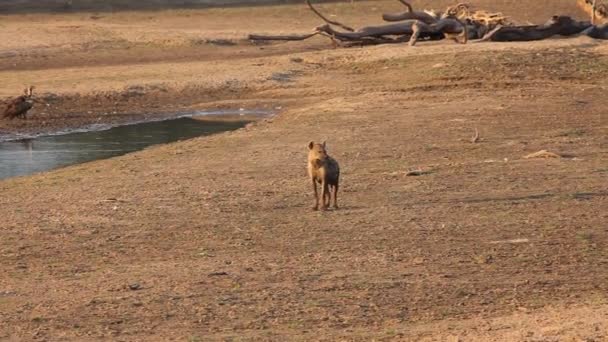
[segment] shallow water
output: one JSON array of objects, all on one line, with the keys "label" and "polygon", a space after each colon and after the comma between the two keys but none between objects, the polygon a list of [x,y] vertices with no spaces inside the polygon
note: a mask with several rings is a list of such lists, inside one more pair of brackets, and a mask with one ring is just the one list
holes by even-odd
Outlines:
[{"label": "shallow water", "polygon": [[199,120],[187,117],[162,121],[141,123],[115,127],[105,130],[73,133],[61,135],[48,136],[12,141],[0,142],[0,179],[31,174],[89,161],[108,158],[140,150],[152,145],[167,143],[215,133],[233,130],[243,127],[250,121],[220,121],[216,119],[212,121]]}]

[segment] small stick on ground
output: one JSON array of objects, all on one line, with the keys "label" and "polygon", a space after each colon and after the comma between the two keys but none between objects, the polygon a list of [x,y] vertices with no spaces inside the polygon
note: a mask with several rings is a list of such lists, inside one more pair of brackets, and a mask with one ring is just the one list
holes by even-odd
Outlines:
[{"label": "small stick on ground", "polygon": [[479,132],[477,128],[475,128],[475,135],[471,138],[471,142],[474,143],[475,143],[479,142],[480,138]]},{"label": "small stick on ground", "polygon": [[249,40],[261,40],[259,41],[267,40],[271,40],[294,41],[299,41],[307,39],[319,34],[320,32],[316,31],[314,32],[309,34],[299,35],[294,35],[274,36],[258,35],[254,34],[250,34],[248,37]]},{"label": "small stick on ground", "polygon": [[563,157],[559,155],[548,151],[546,150],[542,150],[525,156],[524,159],[539,158],[559,158]]}]

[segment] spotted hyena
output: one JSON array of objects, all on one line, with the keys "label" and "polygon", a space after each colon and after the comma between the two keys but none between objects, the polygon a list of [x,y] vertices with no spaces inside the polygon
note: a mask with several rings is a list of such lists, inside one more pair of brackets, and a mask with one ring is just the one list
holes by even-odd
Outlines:
[{"label": "spotted hyena", "polygon": [[330,188],[333,190],[333,205],[336,210],[338,208],[337,199],[337,194],[339,186],[339,182],[340,170],[338,162],[327,154],[326,143],[314,143],[312,140],[308,145],[309,152],[308,157],[308,173],[312,183],[315,197],[315,204],[313,210],[319,210],[319,195],[317,189],[317,183],[321,184],[321,194],[322,204],[321,209],[324,210],[329,206],[331,197]]}]

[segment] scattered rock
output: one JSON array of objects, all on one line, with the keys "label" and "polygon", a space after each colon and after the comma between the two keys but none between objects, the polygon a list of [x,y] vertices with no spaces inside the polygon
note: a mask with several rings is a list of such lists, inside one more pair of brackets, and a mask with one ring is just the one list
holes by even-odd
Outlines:
[{"label": "scattered rock", "polygon": [[407,171],[406,176],[419,176],[423,175],[431,173],[429,172],[431,171],[426,171],[418,169],[413,170]]},{"label": "scattered rock", "polygon": [[289,70],[286,72],[277,72],[273,73],[270,77],[267,78],[267,80],[270,80],[283,83],[292,82],[294,82],[294,78],[303,74],[301,70]]},{"label": "scattered rock", "polygon": [[270,80],[280,82],[293,82],[292,78],[292,74],[288,73],[274,73],[267,79]]},{"label": "scattered rock", "polygon": [[222,271],[218,271],[220,272],[213,272],[208,274],[208,276],[212,277],[213,276],[227,276],[228,274],[229,273]]},{"label": "scattered rock", "polygon": [[474,257],[478,264],[489,264],[493,262],[494,261],[494,257],[491,255],[478,255]]},{"label": "scattered rock", "polygon": [[412,264],[416,265],[420,265],[425,263],[425,259],[422,257],[416,257],[412,260]]},{"label": "scattered rock", "polygon": [[129,284],[128,287],[129,289],[134,291],[139,290],[141,289],[141,285],[138,283],[131,283],[133,284]]},{"label": "scattered rock", "polygon": [[143,86],[139,85],[131,85],[124,90],[122,94],[123,97],[127,98],[131,97],[142,96],[146,94],[146,90]]}]

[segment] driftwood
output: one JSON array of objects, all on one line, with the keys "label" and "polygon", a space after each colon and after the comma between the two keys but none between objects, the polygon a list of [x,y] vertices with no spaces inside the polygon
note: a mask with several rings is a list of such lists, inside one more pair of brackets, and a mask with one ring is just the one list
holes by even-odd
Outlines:
[{"label": "driftwood", "polygon": [[334,30],[330,25],[324,25],[317,28],[317,29],[327,33],[341,40],[358,40],[370,38],[382,38],[383,36],[410,35],[414,32],[412,28],[415,21],[407,21],[402,23],[380,26],[374,26],[364,27],[355,32],[342,32]]},{"label": "driftwood", "polygon": [[[567,16],[554,16],[547,23],[540,25],[515,26],[501,12],[494,13],[481,10],[472,10],[469,5],[462,3],[449,7],[442,13],[435,11],[416,11],[406,0],[398,0],[407,8],[407,12],[395,13],[386,13],[382,16],[384,20],[393,23],[384,25],[363,27],[357,30],[335,20],[330,20],[314,7],[309,0],[305,0],[308,8],[326,23],[315,28],[312,33],[288,35],[249,35],[249,39],[255,41],[275,40],[280,41],[300,41],[319,35],[330,38],[334,44],[344,46],[356,46],[408,42],[412,47],[420,40],[438,40],[448,38],[460,43],[467,43],[470,39],[476,42],[491,41],[503,42],[512,41],[530,41],[546,39],[556,35],[569,36],[580,34],[584,34],[596,39],[608,39],[608,25],[596,26],[589,22],[574,20]],[[601,13],[598,8],[593,13]],[[605,11],[608,16],[608,4]],[[579,0],[588,2],[596,0]]]},{"label": "driftwood", "polygon": [[[329,37],[335,42],[343,43],[348,46],[359,45],[398,43],[409,41],[410,45],[414,45],[419,40],[436,40],[448,37],[466,44],[468,37],[468,30],[466,25],[457,18],[449,17],[441,17],[439,13],[428,11],[414,11],[411,5],[403,0],[398,0],[408,8],[408,12],[394,15],[385,14],[387,21],[396,20],[398,23],[376,26],[369,26],[355,30],[350,27],[339,22],[330,20],[314,7],[309,0],[305,0],[308,7],[327,24],[315,28],[313,33],[281,36],[271,35],[249,35],[249,40],[268,40],[291,41],[304,40],[319,34]],[[348,32],[335,29],[332,25],[340,28]]]},{"label": "driftwood", "polygon": [[498,26],[478,41],[496,41],[503,42],[526,41],[532,41],[546,39],[556,35],[569,36],[581,33],[592,26],[590,23],[576,21],[567,16],[554,16],[546,23],[542,25],[520,26]]},{"label": "driftwood", "polygon": [[249,37],[250,40],[259,41],[268,40],[272,40],[295,41],[299,41],[307,39],[319,34],[319,33],[320,32],[316,31],[314,32],[309,34],[297,35],[282,35],[278,36],[266,35],[260,35],[250,34]]},{"label": "driftwood", "polygon": [[312,11],[324,21],[328,24],[334,25],[342,28],[347,31],[354,32],[352,31],[356,31],[350,27],[336,21],[332,21],[328,19],[324,16],[316,9],[312,5],[310,1],[311,0],[306,0],[306,3],[311,10]]},{"label": "driftwood", "polygon": [[[439,21],[435,24],[430,25],[414,20],[410,20],[395,24],[379,26],[371,26],[362,28],[355,32],[341,32],[334,29],[329,25],[324,25],[316,29],[323,32],[341,41],[357,41],[372,40],[382,44],[388,40],[410,41],[410,45],[414,45],[418,39],[442,39],[445,34],[452,34],[464,36],[463,40],[466,44],[466,27],[458,21],[454,19],[447,18]],[[401,38],[389,38],[392,36],[396,36]]]},{"label": "driftwood", "polygon": [[[366,30],[362,32],[341,32],[334,29],[329,25],[323,25],[317,28],[317,29],[326,36],[330,37],[342,43],[346,46],[371,45],[376,44],[384,44],[408,42],[411,39],[409,34],[389,36],[380,34],[382,30],[377,30],[377,27],[373,27],[363,28]],[[401,28],[404,31],[411,31],[411,28],[408,29],[407,24]],[[401,29],[397,27],[393,30],[397,32]]]},{"label": "driftwood", "polygon": [[585,30],[580,33],[590,37],[596,39],[608,40],[608,23],[600,26],[591,26]]},{"label": "driftwood", "polygon": [[441,17],[439,13],[432,11],[414,11],[412,6],[407,2],[403,0],[397,0],[408,8],[408,12],[394,13],[386,13],[382,15],[383,20],[390,22],[393,22],[407,20],[418,20],[423,22],[427,24],[433,24],[437,22]]}]

